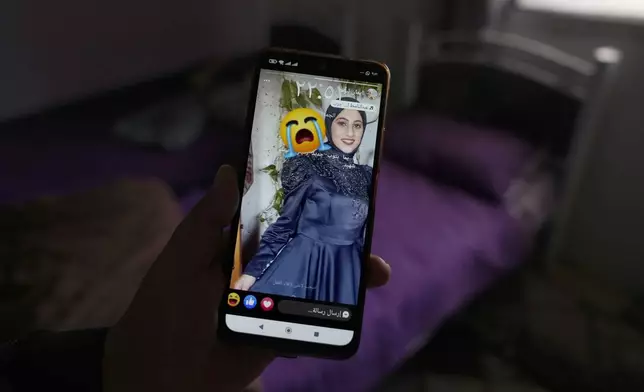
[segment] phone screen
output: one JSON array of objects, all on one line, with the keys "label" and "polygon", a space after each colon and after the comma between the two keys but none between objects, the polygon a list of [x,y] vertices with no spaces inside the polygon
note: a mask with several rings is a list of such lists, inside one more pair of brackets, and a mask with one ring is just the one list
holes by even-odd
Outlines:
[{"label": "phone screen", "polygon": [[367,244],[371,221],[370,211],[375,185],[374,167],[380,135],[383,100],[383,84],[366,80],[367,76],[355,80],[299,71],[297,62],[262,68],[259,72],[244,190],[235,245],[234,262],[229,291],[225,295],[225,326],[236,333],[291,340],[329,346],[345,346],[351,343],[360,327],[364,272],[363,266],[369,252]]}]

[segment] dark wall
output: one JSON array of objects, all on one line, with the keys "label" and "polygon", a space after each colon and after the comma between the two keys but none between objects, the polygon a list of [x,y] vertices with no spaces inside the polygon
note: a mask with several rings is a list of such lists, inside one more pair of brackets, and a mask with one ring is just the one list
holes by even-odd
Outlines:
[{"label": "dark wall", "polygon": [[267,44],[268,14],[264,8],[267,0],[245,0],[241,2],[229,2],[206,0],[188,0],[180,2],[162,2],[150,0],[131,1],[121,0],[100,1],[96,0],[62,0],[53,2],[45,0],[10,0],[0,2],[0,77],[2,84],[0,91],[0,119],[36,111],[44,107],[75,99],[98,91],[133,83],[141,79],[183,68],[193,62],[209,57],[225,58],[258,49]]}]

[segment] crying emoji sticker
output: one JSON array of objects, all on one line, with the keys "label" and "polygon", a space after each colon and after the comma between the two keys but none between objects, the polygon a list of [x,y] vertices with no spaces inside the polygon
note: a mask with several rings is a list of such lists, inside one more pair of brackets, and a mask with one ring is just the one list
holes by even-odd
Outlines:
[{"label": "crying emoji sticker", "polygon": [[288,150],[284,158],[291,158],[297,156],[298,153],[310,153],[317,150],[322,151],[330,149],[330,147],[324,143],[326,136],[325,124],[322,117],[317,111],[306,108],[299,108],[291,111],[284,116],[280,126],[280,135]]}]

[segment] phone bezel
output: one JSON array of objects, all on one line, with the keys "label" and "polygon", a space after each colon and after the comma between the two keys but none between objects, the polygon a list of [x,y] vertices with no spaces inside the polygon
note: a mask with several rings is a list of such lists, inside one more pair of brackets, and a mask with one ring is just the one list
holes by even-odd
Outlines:
[{"label": "phone bezel", "polygon": [[[371,247],[374,222],[381,149],[383,144],[387,103],[389,91],[390,71],[385,64],[369,60],[355,60],[336,56],[275,48],[265,51],[260,55],[255,70],[246,114],[244,144],[246,151],[240,154],[245,159],[235,163],[238,170],[238,184],[240,191],[244,187],[248,149],[251,139],[261,69],[267,69],[315,75],[381,84],[381,109],[379,113],[373,169],[372,187],[367,222],[364,249],[364,258],[369,257]],[[218,313],[218,337],[225,341],[262,347],[273,350],[282,356],[290,357],[299,356],[309,356],[333,359],[347,359],[356,353],[360,343],[366,290],[366,274],[361,274],[358,302],[352,316],[356,320],[355,325],[359,326],[354,330],[354,337],[349,345],[343,346],[336,346],[286,339],[233,332],[226,326],[225,318],[227,313],[226,296],[234,262],[234,252],[237,237],[235,232],[231,232],[227,249],[226,261],[223,265],[227,285],[221,300]],[[298,62],[298,68],[294,69],[280,64],[272,64],[268,61],[276,57],[293,62]],[[238,227],[242,207],[238,207],[230,228]],[[367,260],[363,259],[363,268]],[[368,71],[370,76],[364,75]]]}]

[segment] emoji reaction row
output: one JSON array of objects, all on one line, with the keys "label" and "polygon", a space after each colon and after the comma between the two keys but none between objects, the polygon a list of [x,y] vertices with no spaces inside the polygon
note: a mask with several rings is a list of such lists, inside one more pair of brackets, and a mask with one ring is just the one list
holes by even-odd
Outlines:
[{"label": "emoji reaction row", "polygon": [[[247,309],[252,309],[256,307],[258,302],[255,296],[249,294],[245,296],[243,303]],[[269,297],[264,297],[259,303],[260,307],[265,311],[269,311],[273,309],[274,305],[274,301]],[[235,307],[239,305],[241,298],[237,293],[231,292],[233,293],[229,293],[227,302],[230,307]]]}]

